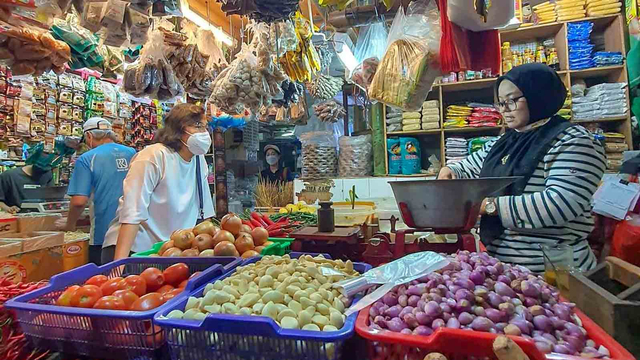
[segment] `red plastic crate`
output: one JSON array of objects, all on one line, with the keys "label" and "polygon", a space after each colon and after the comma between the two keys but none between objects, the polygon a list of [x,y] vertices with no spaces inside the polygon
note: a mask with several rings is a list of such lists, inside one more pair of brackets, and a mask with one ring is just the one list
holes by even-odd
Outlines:
[{"label": "red plastic crate", "polygon": [[[430,352],[440,352],[450,360],[455,359],[467,359],[471,357],[496,359],[492,348],[493,342],[498,335],[484,332],[444,328],[436,329],[432,335],[427,336],[407,335],[384,330],[369,329],[369,306],[359,312],[355,328],[357,333],[367,340],[368,358],[372,360],[394,359],[421,360]],[[596,342],[598,346],[603,345],[609,350],[611,360],[635,360],[634,356],[612,338],[600,327],[579,310],[575,308],[575,312],[581,320],[589,338]],[[557,359],[556,355],[564,357],[564,355],[556,354],[545,355],[537,349],[534,342],[522,337],[510,336],[523,350],[531,360],[542,360]]]}]

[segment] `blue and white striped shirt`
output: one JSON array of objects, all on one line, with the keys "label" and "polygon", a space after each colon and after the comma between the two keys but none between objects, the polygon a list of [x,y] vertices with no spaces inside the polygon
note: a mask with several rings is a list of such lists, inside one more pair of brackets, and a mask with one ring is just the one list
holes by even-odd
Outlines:
[{"label": "blue and white striped shirt", "polygon": [[[587,237],[594,227],[594,220],[591,214],[591,200],[606,169],[604,150],[601,146],[586,129],[580,126],[575,126],[565,130],[557,136],[551,148],[538,165],[526,186],[522,195],[516,196],[501,196],[496,199],[500,218],[506,230],[500,237],[487,245],[488,253],[504,262],[520,264],[536,272],[544,272],[543,254],[537,244],[550,245],[568,244],[574,248],[574,265],[584,271],[593,268],[596,264],[596,259],[587,242]],[[460,178],[478,178],[484,161],[497,139],[487,143],[481,150],[471,155],[461,162],[447,166]]]}]

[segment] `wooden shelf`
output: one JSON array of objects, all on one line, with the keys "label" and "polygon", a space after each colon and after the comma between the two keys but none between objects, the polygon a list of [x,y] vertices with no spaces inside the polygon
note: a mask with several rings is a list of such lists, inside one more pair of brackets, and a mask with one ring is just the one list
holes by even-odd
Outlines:
[{"label": "wooden shelf", "polygon": [[437,84],[442,90],[444,92],[449,92],[471,90],[475,90],[480,89],[489,88],[493,87],[497,79],[498,78],[488,78],[486,79],[481,79],[450,83],[443,83]]},{"label": "wooden shelf", "polygon": [[390,136],[414,135],[424,135],[439,134],[441,131],[441,129],[433,129],[429,130],[422,130],[408,131],[404,131],[388,132],[387,135]]},{"label": "wooden shelf", "polygon": [[586,69],[576,70],[570,70],[569,72],[572,78],[578,78],[576,79],[585,78],[605,77],[613,72],[617,72],[625,69],[625,65],[613,65],[615,66],[610,66],[590,68]]},{"label": "wooden shelf", "polygon": [[554,29],[557,31],[565,24],[586,21],[592,21],[594,24],[594,30],[599,30],[608,25],[619,16],[621,16],[621,13],[596,17],[589,17],[585,18],[539,25],[534,25],[511,30],[503,31],[501,33],[501,41],[512,41],[511,38],[516,41],[537,38],[550,37],[555,34]]},{"label": "wooden shelf", "polygon": [[625,117],[605,118],[598,119],[592,120],[574,120],[570,121],[573,123],[582,124],[594,123],[611,122],[616,122],[629,120],[629,116],[623,116]]}]

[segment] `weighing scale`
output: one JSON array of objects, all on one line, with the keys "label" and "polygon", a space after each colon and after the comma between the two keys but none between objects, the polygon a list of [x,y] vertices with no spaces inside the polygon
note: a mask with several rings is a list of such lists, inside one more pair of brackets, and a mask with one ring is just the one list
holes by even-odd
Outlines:
[{"label": "weighing scale", "polygon": [[20,207],[22,212],[58,213],[68,212],[70,203],[69,198],[65,199],[67,188],[66,186],[53,186],[49,187],[43,187],[25,188],[24,191],[26,197]]},{"label": "weighing scale", "polygon": [[[517,181],[520,177],[495,177],[491,178],[438,180],[399,181],[390,182],[402,219],[409,229],[395,230],[395,222],[400,219],[378,219],[384,221],[391,221],[392,227],[391,232],[395,234],[395,245],[389,233],[377,233],[369,241],[367,248],[363,254],[364,261],[375,266],[397,259],[409,253],[421,251],[432,251],[450,253],[463,249],[476,249],[475,237],[469,232],[477,223],[482,201],[487,197],[500,195],[501,190]],[[405,244],[406,236],[418,232],[433,232],[437,234],[457,234],[458,241],[454,243],[430,243],[424,240],[416,240],[412,243]]]}]

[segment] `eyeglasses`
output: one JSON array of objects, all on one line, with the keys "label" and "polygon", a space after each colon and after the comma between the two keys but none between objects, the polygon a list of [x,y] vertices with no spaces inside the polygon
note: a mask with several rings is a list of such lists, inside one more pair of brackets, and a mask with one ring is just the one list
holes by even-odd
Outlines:
[{"label": "eyeglasses", "polygon": [[515,111],[517,108],[517,104],[520,99],[525,98],[524,94],[521,96],[515,97],[511,99],[509,99],[505,101],[499,101],[494,104],[495,108],[500,111],[502,110],[500,109],[504,109],[507,111]]},{"label": "eyeglasses", "polygon": [[208,126],[208,124],[207,123],[199,122],[197,123],[193,123],[188,125],[188,127],[190,127],[194,128],[198,130],[206,130]]}]

